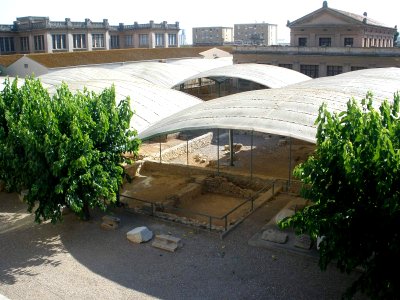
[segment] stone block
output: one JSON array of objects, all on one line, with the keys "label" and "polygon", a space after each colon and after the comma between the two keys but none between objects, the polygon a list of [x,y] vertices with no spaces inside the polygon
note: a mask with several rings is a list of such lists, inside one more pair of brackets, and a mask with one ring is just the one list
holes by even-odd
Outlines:
[{"label": "stone block", "polygon": [[118,228],[119,227],[120,219],[116,217],[107,215],[106,215],[102,217],[103,222],[101,225],[101,226],[103,229],[114,230]]},{"label": "stone block", "polygon": [[171,252],[174,252],[179,248],[183,246],[183,244],[180,238],[174,237],[170,235],[166,235],[160,234],[162,235],[156,235],[155,239],[152,244],[153,247],[157,248]]},{"label": "stone block", "polygon": [[103,222],[102,224],[101,222],[101,226],[103,229],[110,230],[114,230],[118,228],[118,224],[114,223],[109,223]]},{"label": "stone block", "polygon": [[133,229],[127,233],[127,239],[135,243],[141,243],[146,242],[152,239],[153,235],[152,231],[151,231],[145,226],[141,226],[143,227],[138,227]]},{"label": "stone block", "polygon": [[310,236],[305,234],[301,234],[303,235],[296,236],[294,244],[295,247],[308,250],[311,248],[312,244],[312,242]]},{"label": "stone block", "polygon": [[275,221],[277,225],[280,221],[281,221],[287,217],[293,216],[295,213],[295,211],[291,209],[287,208],[283,208],[275,217]]},{"label": "stone block", "polygon": [[112,216],[106,215],[102,217],[103,222],[110,223],[115,223],[119,224],[120,222],[120,218]]},{"label": "stone block", "polygon": [[288,234],[279,230],[270,228],[270,229],[265,230],[262,234],[261,239],[276,243],[283,244],[284,244],[287,242],[288,238]]}]

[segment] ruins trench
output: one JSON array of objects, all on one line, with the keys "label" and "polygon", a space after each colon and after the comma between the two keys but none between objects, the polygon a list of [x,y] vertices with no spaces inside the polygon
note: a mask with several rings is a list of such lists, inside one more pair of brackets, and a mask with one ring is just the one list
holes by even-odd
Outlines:
[{"label": "ruins trench", "polygon": [[[248,132],[238,132],[234,137],[235,150],[233,166],[230,165],[227,133],[215,132],[194,132],[171,136],[160,141],[147,142],[143,144],[140,151],[141,161],[127,171],[134,178],[130,183],[126,181],[121,192],[121,201],[130,209],[136,212],[150,214],[166,219],[206,229],[221,231],[235,224],[246,216],[254,209],[265,204],[270,198],[265,193],[271,193],[273,183],[275,191],[280,188],[285,189],[289,175],[295,165],[306,160],[308,156],[312,154],[315,148],[313,144],[298,140],[269,134],[259,134],[251,136]],[[298,186],[292,192],[298,192]],[[234,208],[238,208],[227,216]]]}]

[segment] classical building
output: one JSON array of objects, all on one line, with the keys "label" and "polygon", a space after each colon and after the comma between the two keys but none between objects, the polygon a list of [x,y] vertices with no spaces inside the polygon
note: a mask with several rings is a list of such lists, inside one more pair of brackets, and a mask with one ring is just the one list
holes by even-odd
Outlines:
[{"label": "classical building", "polygon": [[233,27],[194,27],[192,32],[193,46],[219,46],[233,43]]},{"label": "classical building", "polygon": [[323,1],[323,7],[292,22],[288,21],[287,26],[291,29],[290,42],[291,46],[310,47],[393,47],[394,37],[397,28],[391,28],[369,18],[366,12],[360,15],[335,9],[328,7],[327,1]]},{"label": "classical building", "polygon": [[89,18],[82,22],[73,22],[68,18],[63,21],[50,21],[48,17],[23,17],[18,19],[11,25],[0,25],[0,54],[13,54],[67,52],[101,50],[132,48],[157,48],[178,47],[179,21],[173,24],[169,24],[165,21],[157,24],[151,21],[147,24],[139,24],[136,22],[132,25],[125,25],[122,23],[116,26],[110,25],[106,18],[101,22],[92,22]]},{"label": "classical building", "polygon": [[346,72],[369,68],[392,67],[400,67],[400,48],[393,47],[394,36],[397,29],[384,26],[379,23],[368,18],[365,13],[363,16],[330,8],[325,0],[321,8],[293,22],[287,23],[291,31],[291,46],[270,46],[266,47],[254,46],[238,46],[234,48],[233,55],[234,63],[256,63],[276,65],[298,71],[314,78],[335,75]]},{"label": "classical building", "polygon": [[250,24],[234,24],[234,41],[236,45],[265,45],[263,46],[277,45],[277,24],[259,23],[252,23]]}]

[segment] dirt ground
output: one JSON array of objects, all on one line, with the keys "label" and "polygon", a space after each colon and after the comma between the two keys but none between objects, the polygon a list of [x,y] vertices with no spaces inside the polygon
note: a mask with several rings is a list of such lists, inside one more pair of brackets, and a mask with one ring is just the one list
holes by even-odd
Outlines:
[{"label": "dirt ground", "polygon": [[[303,161],[314,151],[314,145],[303,141],[267,134],[254,134],[253,138],[249,132],[235,132],[234,137],[234,144],[239,144],[238,149],[234,155],[234,166],[230,165],[228,145],[228,133],[223,131],[219,132],[214,130],[211,144],[186,155],[186,153],[169,161],[163,161],[169,163],[209,168],[211,172],[218,169],[218,158],[220,171],[238,174],[256,176],[266,178],[280,178],[287,179],[294,166]],[[154,203],[164,203],[168,197],[184,187],[191,179],[169,173],[150,173],[142,172],[140,176],[134,179],[133,182],[124,186],[124,195],[141,199]],[[177,211],[168,211],[177,215],[196,219],[202,222],[208,222],[207,217],[201,216],[202,213],[213,217],[212,224],[223,227],[225,220],[218,219],[245,201],[243,198],[211,193],[206,193],[189,202],[182,203],[178,208],[185,210],[187,214]],[[186,145],[186,139],[192,139],[206,132],[185,132],[181,140],[177,134],[161,142],[144,143],[141,148],[140,153],[142,157],[150,156],[155,157],[162,151],[180,144]],[[251,202],[244,204],[237,212],[229,215],[228,224],[233,223],[251,210]],[[127,199],[121,199],[131,207],[143,205],[143,203]],[[193,215],[187,212],[194,212]]]},{"label": "dirt ground", "polygon": [[[215,234],[138,214],[133,214],[123,209],[117,209],[107,212],[121,219],[120,227],[116,230],[107,231],[100,227],[104,213],[93,210],[91,222],[81,222],[73,214],[64,215],[64,222],[54,225],[50,223],[34,224],[32,215],[26,213],[26,204],[22,203],[15,194],[0,193],[0,294],[12,299],[206,299],[339,299],[341,294],[355,277],[341,274],[332,265],[325,273],[319,270],[316,259],[283,251],[249,245],[248,242],[293,196],[282,194],[259,209],[222,240]],[[155,234],[171,234],[182,239],[184,246],[175,253],[171,253],[152,247],[150,242],[142,244],[131,243],[126,238],[126,232],[140,226],[146,226]]]},{"label": "dirt ground", "polygon": [[[243,145],[239,151],[235,152],[234,157],[234,166],[230,166],[229,155],[229,150],[226,150],[229,142],[227,131],[219,130],[219,144],[218,146],[217,131],[214,129],[212,144],[189,154],[188,161],[186,154],[168,162],[194,166],[209,167],[217,170],[217,160],[219,157],[219,165],[221,170],[233,172],[239,172],[243,174],[249,175],[252,170],[253,175],[278,178],[289,178],[289,166],[291,174],[295,165],[306,160],[308,156],[314,152],[315,148],[314,144],[299,140],[275,135],[258,133],[253,135],[253,147],[251,141],[251,132],[235,131],[234,138],[234,143]],[[193,138],[205,133],[205,131],[184,132],[184,138],[180,139],[178,134],[161,143],[161,149],[162,151],[182,143],[186,143],[186,137]],[[153,155],[157,157],[160,151],[160,142],[145,142],[141,147],[140,152],[144,157]]]}]

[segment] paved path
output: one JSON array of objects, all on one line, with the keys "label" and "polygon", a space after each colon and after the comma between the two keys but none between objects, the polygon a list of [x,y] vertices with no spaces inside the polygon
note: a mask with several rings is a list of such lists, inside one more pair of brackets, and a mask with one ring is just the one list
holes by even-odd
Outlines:
[{"label": "paved path", "polygon": [[[24,208],[15,195],[0,193],[0,293],[11,299],[222,299],[338,299],[352,278],[338,273],[334,267],[323,273],[320,272],[315,259],[270,249],[248,246],[248,240],[286,203],[272,202],[256,212],[223,240],[219,239],[218,235],[202,231],[198,231],[182,226],[119,210],[114,213],[121,218],[121,227],[115,231],[104,231],[100,227],[102,213],[94,214],[93,220],[89,222],[78,221],[74,215],[66,215],[63,224],[32,224],[32,217],[25,213]],[[182,239],[185,245],[174,254],[151,247],[149,243],[137,245],[129,242],[126,238],[126,232],[135,227],[145,225],[155,233],[169,233]]]}]

